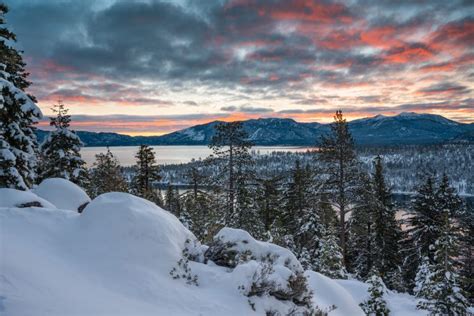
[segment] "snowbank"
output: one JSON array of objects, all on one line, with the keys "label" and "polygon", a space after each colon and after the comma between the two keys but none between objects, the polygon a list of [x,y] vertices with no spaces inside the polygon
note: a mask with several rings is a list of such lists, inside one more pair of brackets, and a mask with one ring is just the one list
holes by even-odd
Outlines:
[{"label": "snowbank", "polygon": [[[101,195],[88,204],[82,214],[56,208],[30,192],[2,189],[0,193],[1,200],[0,219],[0,314],[11,315],[125,315],[265,315],[265,311],[288,311],[293,303],[287,300],[280,300],[271,295],[246,297],[243,291],[256,290],[247,288],[254,280],[255,271],[261,271],[268,254],[272,255],[275,273],[270,275],[270,280],[277,283],[301,270],[301,266],[291,252],[278,246],[254,240],[248,233],[240,230],[224,229],[216,236],[216,240],[232,247],[240,253],[251,252],[253,257],[246,261],[240,261],[232,268],[219,266],[210,261],[206,264],[200,260],[192,261],[185,260],[184,253],[190,253],[195,258],[203,258],[203,248],[190,232],[170,213],[143,199],[124,193],[109,193]],[[329,315],[357,315],[360,310],[356,305],[366,297],[366,287],[362,282],[333,280],[312,272],[305,272],[309,287],[314,293],[313,302],[324,308],[333,304],[338,307]],[[410,315],[411,310],[395,305],[412,304],[411,297],[391,293],[388,300],[394,315]],[[196,276],[198,285],[188,284],[184,278],[173,279],[172,270]],[[45,203],[46,208],[37,207],[15,208],[18,202],[36,200]],[[58,201],[62,191],[47,192],[51,200]]]},{"label": "snowbank", "polygon": [[12,189],[6,188],[0,188],[0,207],[37,207],[50,208],[52,209],[57,208],[54,205],[42,198],[31,192]]},{"label": "snowbank", "polygon": [[51,178],[43,180],[33,191],[34,193],[43,198],[49,201],[58,208],[76,211],[81,211],[84,206],[91,201],[91,200],[84,190],[75,184],[65,179],[59,178]]},{"label": "snowbank", "polygon": [[[312,289],[314,293],[313,301],[324,310],[330,310],[333,305],[337,307],[330,312],[330,316],[344,316],[348,315],[355,316],[364,316],[365,314],[359,306],[359,301],[354,299],[354,297],[343,287],[331,279],[319,273],[311,271],[306,271],[305,274],[308,279],[309,285]],[[361,294],[363,298],[367,292],[367,287],[361,289]],[[360,282],[356,282],[362,285],[364,284]]]}]

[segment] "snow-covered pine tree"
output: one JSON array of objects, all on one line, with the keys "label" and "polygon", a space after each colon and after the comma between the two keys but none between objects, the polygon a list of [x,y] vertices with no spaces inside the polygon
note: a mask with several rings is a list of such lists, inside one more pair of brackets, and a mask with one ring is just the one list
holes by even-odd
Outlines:
[{"label": "snow-covered pine tree", "polygon": [[260,240],[264,238],[265,230],[263,221],[256,204],[256,196],[253,175],[248,165],[240,165],[237,170],[236,179],[236,196],[235,211],[234,215],[231,219],[230,226],[243,229],[250,233],[255,238]]},{"label": "snow-covered pine tree", "polygon": [[366,282],[369,286],[368,291],[369,295],[369,299],[360,304],[361,307],[366,314],[372,316],[387,316],[391,313],[384,298],[384,295],[386,291],[386,288],[377,270],[376,269],[372,269]]},{"label": "snow-covered pine tree", "polygon": [[80,151],[83,144],[75,131],[69,129],[71,118],[64,104],[59,100],[57,104],[53,105],[52,110],[56,117],[50,117],[50,125],[54,128],[40,146],[41,154],[40,177],[42,179],[57,177],[69,180],[83,187],[87,187],[88,183],[88,172],[85,166],[86,164],[80,155]]},{"label": "snow-covered pine tree", "polygon": [[285,234],[282,245],[292,250],[305,267],[309,268],[314,265],[319,245],[319,238],[321,237],[322,227],[317,211],[313,193],[311,189],[312,184],[312,175],[308,165],[305,167],[301,167],[300,162],[297,160],[294,167],[291,171],[291,178],[284,193],[283,204],[283,211],[281,212],[279,221],[283,226],[283,230]]},{"label": "snow-covered pine tree", "polygon": [[462,265],[461,272],[462,282],[463,288],[466,292],[466,296],[470,302],[471,306],[474,306],[474,213],[471,208],[465,207],[460,220],[460,225],[462,230],[461,237],[461,256],[460,260]]},{"label": "snow-covered pine tree", "polygon": [[417,305],[419,309],[425,309],[427,305],[432,298],[432,294],[435,284],[433,278],[433,274],[431,270],[431,266],[429,258],[426,256],[422,258],[420,265],[419,264],[417,273],[415,279],[415,286],[413,292],[416,297],[420,299]]},{"label": "snow-covered pine tree", "polygon": [[440,213],[436,208],[435,186],[433,177],[429,176],[424,183],[417,188],[417,193],[405,218],[407,228],[404,232],[405,238],[402,242],[402,250],[404,254],[403,265],[404,281],[406,288],[413,289],[415,285],[414,281],[421,258],[427,256],[431,262],[435,254],[429,249],[435,239],[436,241],[440,234],[439,228],[440,218]]},{"label": "snow-covered pine tree", "polygon": [[155,182],[161,180],[160,171],[159,166],[156,165],[155,155],[152,148],[146,145],[140,145],[139,149],[136,155],[137,163],[135,167],[136,172],[131,184],[132,193],[143,198],[150,200],[160,206],[162,205],[161,195],[154,189],[153,184]]},{"label": "snow-covered pine tree", "polygon": [[94,163],[90,172],[90,183],[88,187],[88,192],[91,197],[95,197],[101,194],[109,192],[128,192],[129,190],[128,185],[122,173],[122,171],[118,161],[108,147],[106,153],[100,153],[95,156],[96,160]]},{"label": "snow-covered pine tree", "polygon": [[340,247],[338,243],[336,233],[332,227],[328,227],[323,234],[323,236],[320,240],[320,244],[317,257],[315,266],[315,270],[331,278],[342,279],[347,278],[346,273],[343,262],[343,259]]},{"label": "snow-covered pine tree", "polygon": [[374,161],[374,166],[375,170],[372,177],[373,187],[376,199],[374,219],[375,229],[375,241],[378,252],[374,259],[374,265],[378,270],[381,276],[388,288],[402,290],[400,279],[400,269],[403,257],[400,254],[400,243],[402,236],[401,228],[395,217],[395,212],[391,200],[391,193],[385,182],[384,171],[381,157],[377,156]]},{"label": "snow-covered pine tree", "polygon": [[459,256],[459,231],[451,217],[448,208],[442,211],[442,218],[443,222],[440,236],[435,242],[433,247],[434,253],[434,259],[432,265],[430,266],[428,276],[421,285],[416,287],[416,291],[422,294],[424,299],[418,304],[418,308],[425,309],[434,315],[466,315],[468,303],[460,286],[460,277],[458,273],[459,264],[458,260]]},{"label": "snow-covered pine tree", "polygon": [[376,267],[374,264],[376,260],[375,257],[380,255],[380,251],[377,247],[376,241],[375,220],[375,215],[378,203],[375,196],[374,187],[368,176],[362,178],[363,185],[358,188],[359,197],[353,209],[349,223],[349,234],[348,245],[349,243],[348,258],[350,271],[356,275],[359,279],[365,280],[368,276],[371,270]]},{"label": "snow-covered pine tree", "polygon": [[319,159],[324,167],[323,171],[327,176],[327,192],[334,192],[332,202],[339,213],[339,239],[346,267],[348,264],[347,257],[346,228],[346,215],[350,210],[350,206],[354,201],[355,195],[354,190],[359,177],[358,174],[357,159],[354,147],[354,142],[347,123],[341,111],[337,111],[334,117],[334,122],[331,126],[331,131],[330,135],[322,137],[319,149]]},{"label": "snow-covered pine tree", "polygon": [[6,26],[5,16],[9,10],[6,5],[0,3],[0,88],[2,92],[0,100],[0,186],[25,190],[32,186],[36,178],[38,146],[34,126],[42,117],[42,113],[35,103],[35,98],[24,91],[31,84],[27,79],[28,74],[25,70],[25,64],[19,51],[14,48],[11,44],[16,41],[16,36]]}]

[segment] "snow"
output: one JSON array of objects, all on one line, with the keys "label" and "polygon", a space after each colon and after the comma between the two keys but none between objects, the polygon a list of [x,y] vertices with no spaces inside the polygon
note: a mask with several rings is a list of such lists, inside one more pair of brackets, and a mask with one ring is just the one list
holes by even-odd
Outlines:
[{"label": "snow", "polygon": [[[109,193],[101,195],[88,204],[81,213],[60,209],[59,203],[73,185],[62,181],[52,179],[41,186],[43,191],[51,183],[52,191],[46,192],[50,201],[57,201],[59,209],[31,192],[8,189],[0,189],[0,315],[142,315],[265,315],[265,310],[287,311],[292,303],[275,299],[271,296],[247,297],[243,292],[249,285],[256,270],[261,269],[266,254],[271,253],[276,260],[274,277],[280,277],[282,281],[291,274],[293,270],[300,271],[301,265],[288,250],[269,243],[256,241],[246,231],[225,228],[216,236],[217,240],[233,242],[239,251],[251,250],[255,257],[250,260],[240,263],[234,268],[218,266],[211,261],[204,263],[202,259],[206,246],[201,246],[192,233],[183,226],[175,216],[146,200],[124,193]],[[367,297],[367,284],[352,280],[333,280],[313,271],[305,271],[309,287],[314,293],[313,301],[324,309],[333,304],[337,306],[329,315],[360,315],[361,311],[357,305]],[[387,293],[387,300],[394,315],[420,315],[424,314],[415,309],[416,301],[409,295]],[[183,251],[191,254],[197,261],[189,261],[190,273],[198,277],[198,285],[187,284],[184,279],[173,279],[169,272],[174,268],[180,269],[177,263],[183,256]],[[44,207],[15,208],[16,203],[33,200],[42,201]],[[255,304],[255,312],[249,302]]]},{"label": "snow", "polygon": [[80,187],[69,181],[61,178],[52,178],[43,180],[33,191],[34,193],[55,205],[57,208],[78,211],[79,207],[91,201],[88,195]]},{"label": "snow", "polygon": [[53,204],[31,192],[27,191],[22,191],[13,189],[5,188],[0,188],[0,207],[18,207],[21,205],[36,202],[40,203],[41,207],[54,209],[56,208]]},{"label": "snow", "polygon": [[[407,294],[403,293],[398,293],[393,291],[389,291],[385,294],[384,298],[387,302],[387,306],[390,310],[390,315],[410,316],[414,316],[427,315],[427,312],[416,308],[417,300],[416,298]],[[336,280],[337,283],[343,288],[351,295],[355,302],[362,302],[369,297],[367,290],[369,285],[365,283],[355,280]]]},{"label": "snow", "polygon": [[[350,292],[348,291],[342,286],[333,280],[319,273],[311,271],[306,271],[306,275],[310,286],[314,292],[314,300],[317,305],[326,310],[332,306],[338,306],[329,314],[332,316],[344,316],[348,315],[355,316],[364,316],[365,314],[359,306],[359,301],[354,299]],[[359,290],[363,293],[367,293],[367,288],[362,288]],[[363,286],[365,284],[355,281]]]},{"label": "snow", "polygon": [[266,258],[270,257],[274,260],[274,264],[289,268],[293,272],[303,272],[303,268],[293,253],[287,249],[268,242],[256,241],[247,231],[225,227],[214,237],[214,241],[218,241],[222,243],[228,243],[232,245],[227,249],[236,251],[238,253],[243,253],[250,252],[252,256],[256,260],[261,262],[266,261]]}]

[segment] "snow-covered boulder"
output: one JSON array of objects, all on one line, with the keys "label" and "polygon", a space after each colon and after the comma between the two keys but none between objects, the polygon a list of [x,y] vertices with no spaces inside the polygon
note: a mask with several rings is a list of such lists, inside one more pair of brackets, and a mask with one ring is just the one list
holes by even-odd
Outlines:
[{"label": "snow-covered boulder", "polygon": [[211,260],[218,265],[234,268],[240,263],[246,262],[250,260],[255,260],[259,262],[266,262],[270,259],[277,265],[284,266],[296,273],[304,271],[301,264],[290,250],[271,243],[256,240],[246,231],[239,229],[224,227],[214,236],[213,241],[209,246],[205,254],[206,259]]},{"label": "snow-covered boulder", "polygon": [[65,179],[59,178],[50,178],[43,181],[32,191],[37,195],[45,199],[55,205],[57,208],[81,212],[83,209],[91,200],[84,190],[75,184]]},{"label": "snow-covered boulder", "polygon": [[[294,310],[301,314],[310,313],[313,308],[311,300],[311,292],[309,288],[300,263],[291,251],[271,243],[255,240],[247,231],[225,227],[215,236],[213,241],[205,253],[205,258],[219,265],[233,269],[234,279],[240,282],[239,288],[247,297],[272,298],[286,303],[287,313]],[[272,307],[267,307],[264,312],[269,313],[273,311]],[[281,305],[277,310],[282,310]]]},{"label": "snow-covered boulder", "polygon": [[96,250],[100,253],[109,249],[120,242],[120,246],[112,255],[127,261],[129,257],[134,257],[137,261],[149,263],[155,267],[159,264],[164,266],[169,272],[177,261],[182,258],[186,246],[194,249],[186,249],[195,254],[199,244],[194,235],[182,225],[180,221],[173,215],[149,201],[126,193],[113,192],[100,195],[87,205],[81,216],[81,225],[87,233],[82,242],[90,242],[96,245]]},{"label": "snow-covered boulder", "polygon": [[0,207],[15,207],[20,208],[31,207],[56,208],[54,205],[44,199],[29,191],[24,191],[6,188],[0,188]]}]

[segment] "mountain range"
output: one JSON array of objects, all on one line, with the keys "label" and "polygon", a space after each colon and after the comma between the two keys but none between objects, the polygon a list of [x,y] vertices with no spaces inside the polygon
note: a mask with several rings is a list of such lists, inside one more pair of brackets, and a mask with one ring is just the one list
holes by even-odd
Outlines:
[{"label": "mountain range", "polygon": [[[461,142],[474,142],[474,123],[466,124],[454,121],[439,115],[410,113],[405,112],[394,116],[379,115],[368,118],[359,119],[348,122],[349,128],[357,145],[372,146],[409,145],[420,144],[437,144],[456,141]],[[322,134],[327,134],[330,130],[330,124],[323,124],[314,122],[308,123],[299,122],[288,118],[261,118],[243,121],[243,126],[249,136],[249,140],[256,145],[278,145],[299,146],[316,145]],[[197,125],[167,134],[159,136],[132,136],[114,133],[78,131],[79,136],[86,146],[134,146],[142,144],[151,145],[208,145],[215,132],[214,127],[222,121],[214,121],[205,124]],[[38,129],[37,133],[40,143],[48,132]]]}]

